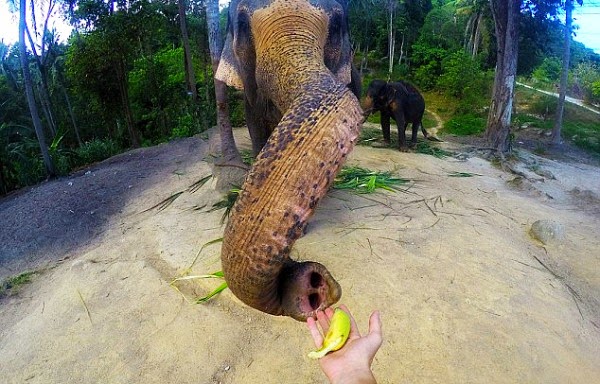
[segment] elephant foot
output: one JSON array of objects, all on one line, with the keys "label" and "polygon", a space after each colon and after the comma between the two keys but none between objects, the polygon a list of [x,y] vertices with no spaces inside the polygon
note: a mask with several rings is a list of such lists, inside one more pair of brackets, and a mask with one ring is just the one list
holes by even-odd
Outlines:
[{"label": "elephant foot", "polygon": [[220,158],[215,161],[214,164],[217,167],[232,167],[241,169],[245,172],[249,171],[250,167],[250,166],[242,161],[241,157],[237,158],[234,158],[230,159]]},{"label": "elephant foot", "polygon": [[222,193],[227,193],[233,188],[239,188],[242,186],[248,171],[248,166],[242,162],[233,162],[217,161],[212,164],[212,173],[216,181],[214,185],[216,190]]},{"label": "elephant foot", "polygon": [[377,140],[379,141],[374,141],[371,143],[371,147],[374,148],[389,148],[390,146],[390,142],[385,140],[381,141]]}]

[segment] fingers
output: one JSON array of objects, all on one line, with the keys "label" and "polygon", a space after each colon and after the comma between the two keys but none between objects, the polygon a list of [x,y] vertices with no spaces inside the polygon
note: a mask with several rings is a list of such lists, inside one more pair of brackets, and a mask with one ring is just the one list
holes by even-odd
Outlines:
[{"label": "fingers", "polygon": [[324,311],[317,311],[316,316],[317,316],[317,320],[324,334],[326,334],[329,328],[330,321],[332,316],[333,316],[333,310],[332,308],[328,308]]},{"label": "fingers", "polygon": [[322,346],[323,342],[323,337],[320,332],[318,328],[317,323],[314,318],[310,317],[307,320],[307,325],[316,347],[319,348]]}]

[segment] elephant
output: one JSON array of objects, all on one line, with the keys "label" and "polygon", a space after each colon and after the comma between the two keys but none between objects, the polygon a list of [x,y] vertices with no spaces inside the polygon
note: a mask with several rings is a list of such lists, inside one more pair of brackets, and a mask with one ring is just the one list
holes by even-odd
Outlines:
[{"label": "elephant", "polygon": [[410,122],[412,125],[412,133],[410,146],[413,147],[417,142],[417,134],[420,127],[425,138],[432,140],[438,140],[436,138],[430,137],[422,124],[422,120],[425,109],[425,102],[419,91],[412,85],[406,81],[388,82],[381,80],[373,80],[368,87],[363,106],[366,116],[377,111],[381,111],[381,123],[385,144],[390,145],[390,117],[396,121],[398,129],[398,145],[400,150],[404,150],[407,148],[405,130]]},{"label": "elephant", "polygon": [[291,247],[302,234],[319,201],[323,198],[357,139],[364,117],[357,94],[360,94],[360,80],[353,69],[346,0],[233,0],[229,8],[227,34],[220,62],[215,77],[229,85],[244,91],[246,118],[256,159],[248,173],[224,231],[221,259],[225,279],[233,294],[246,304],[267,314],[289,316],[301,322],[333,304],[341,298],[341,287],[324,265],[316,262],[293,260],[290,256]]}]

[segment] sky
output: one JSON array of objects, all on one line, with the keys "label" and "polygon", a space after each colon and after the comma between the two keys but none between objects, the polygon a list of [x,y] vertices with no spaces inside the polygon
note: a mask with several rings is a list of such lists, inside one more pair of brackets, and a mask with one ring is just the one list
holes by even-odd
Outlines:
[{"label": "sky", "polygon": [[576,32],[575,40],[584,44],[589,48],[593,49],[596,53],[600,54],[600,0],[583,0],[584,4],[583,7],[576,5],[573,12],[574,24],[579,25],[579,28]]},{"label": "sky", "polygon": [[[574,11],[574,23],[580,27],[576,32],[575,40],[584,44],[589,48],[593,49],[596,53],[600,54],[600,0],[583,0],[584,4],[583,7],[576,5]],[[0,0],[0,40],[3,40],[5,44],[12,44],[18,40],[18,20],[16,14],[12,14],[9,10],[9,6],[6,0]],[[70,27],[63,22],[59,18],[55,18],[54,23],[62,39],[66,40],[70,33]]]}]

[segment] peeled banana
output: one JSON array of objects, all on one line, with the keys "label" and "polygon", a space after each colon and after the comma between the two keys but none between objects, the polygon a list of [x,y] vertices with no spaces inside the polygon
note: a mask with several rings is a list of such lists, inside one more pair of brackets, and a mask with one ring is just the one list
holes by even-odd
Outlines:
[{"label": "peeled banana", "polygon": [[322,347],[315,351],[311,351],[308,355],[309,358],[314,359],[319,359],[323,357],[329,352],[338,350],[343,347],[349,336],[351,325],[351,321],[348,314],[340,308],[336,308],[330,322],[329,330],[326,334]]}]

